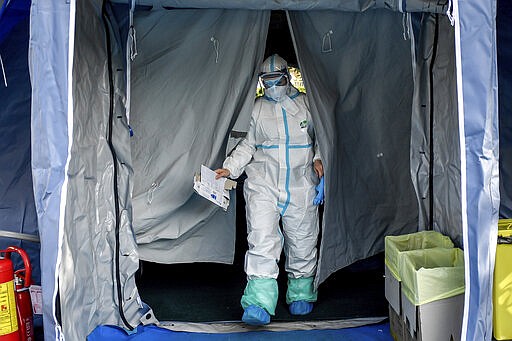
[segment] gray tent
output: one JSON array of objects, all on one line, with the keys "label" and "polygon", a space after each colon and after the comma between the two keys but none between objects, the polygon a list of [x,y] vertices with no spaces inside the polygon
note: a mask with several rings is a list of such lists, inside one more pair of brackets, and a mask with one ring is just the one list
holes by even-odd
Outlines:
[{"label": "gray tent", "polygon": [[[432,229],[448,235],[464,249],[466,262],[466,295],[463,330],[464,340],[490,340],[492,327],[491,293],[499,202],[495,2],[414,0],[350,1],[308,1],[164,0],[116,1],[46,1],[31,2],[29,60],[32,89],[32,172],[41,248],[45,338],[84,339],[97,325],[112,324],[128,328],[155,320],[145,318],[149,308],[141,302],[134,278],[140,259],[164,263],[207,262],[231,263],[234,251],[234,209],[224,212],[192,192],[192,175],[202,164],[217,168],[248,126],[256,86],[258,65],[262,62],[271,9],[285,9],[305,83],[326,171],[326,197],[316,286],[340,268],[383,251],[383,236]],[[62,321],[56,318],[57,293]]]}]

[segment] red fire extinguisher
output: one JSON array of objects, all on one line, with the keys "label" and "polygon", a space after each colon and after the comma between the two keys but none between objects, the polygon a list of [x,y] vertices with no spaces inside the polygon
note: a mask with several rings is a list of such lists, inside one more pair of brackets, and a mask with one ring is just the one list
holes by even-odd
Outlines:
[{"label": "red fire extinguisher", "polygon": [[[4,254],[3,259],[0,259],[0,341],[34,341],[32,305],[29,290],[31,283],[31,267],[28,255],[22,248],[11,246],[4,250],[0,250],[0,254]],[[14,252],[19,254],[24,264],[24,268],[14,271],[10,254]]]}]

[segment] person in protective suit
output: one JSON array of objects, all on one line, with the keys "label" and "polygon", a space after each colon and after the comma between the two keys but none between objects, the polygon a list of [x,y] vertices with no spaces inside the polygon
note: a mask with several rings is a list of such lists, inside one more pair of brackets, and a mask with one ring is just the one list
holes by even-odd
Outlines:
[{"label": "person in protective suit", "polygon": [[[291,85],[287,62],[278,55],[272,55],[263,62],[259,76],[265,92],[264,96],[256,99],[247,135],[224,161],[222,168],[216,170],[217,178],[224,177],[238,178],[245,170],[247,177],[244,187],[249,248],[245,257],[245,270],[248,280],[241,302],[244,312],[242,320],[248,324],[259,325],[270,323],[270,315],[274,315],[278,297],[278,263],[283,246],[286,258],[285,267],[288,277],[286,299],[291,314],[304,315],[311,312],[317,295],[313,282],[317,261],[318,207],[313,204],[316,195],[315,186],[323,175],[323,166],[315,139],[313,126],[306,96]],[[279,226],[280,218],[282,222],[282,232]]]}]

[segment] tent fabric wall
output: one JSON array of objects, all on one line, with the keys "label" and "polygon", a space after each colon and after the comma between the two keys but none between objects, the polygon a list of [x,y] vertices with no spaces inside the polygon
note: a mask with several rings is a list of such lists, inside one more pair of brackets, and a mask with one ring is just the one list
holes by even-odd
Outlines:
[{"label": "tent fabric wall", "polygon": [[[37,220],[34,197],[31,167],[30,128],[31,90],[28,65],[29,7],[24,1],[18,1],[7,7],[0,13],[0,55],[2,59],[6,80],[0,66],[0,134],[2,138],[0,142],[0,236],[4,233],[18,233],[38,238]],[[0,249],[4,249],[8,246],[17,246],[22,248],[28,253],[32,266],[32,278],[35,283],[40,283],[40,263],[39,256],[40,248],[38,243],[12,238],[0,238]],[[20,257],[14,256],[15,269],[19,269],[24,267]]]},{"label": "tent fabric wall", "polygon": [[410,177],[409,150],[410,146],[412,94],[413,84],[410,42],[403,39],[402,14],[385,10],[375,10],[362,13],[330,12],[322,11],[290,12],[292,34],[296,43],[298,59],[304,78],[326,174],[326,196],[323,220],[322,238],[316,283],[320,283],[333,272],[356,261],[370,256],[383,250],[383,237],[388,234],[398,234],[417,231],[418,206]]},{"label": "tent fabric wall", "polygon": [[70,4],[65,2],[45,1],[31,3],[30,14],[29,65],[32,88],[31,119],[31,128],[32,172],[35,202],[41,246],[41,282],[43,289],[43,318],[45,338],[49,340],[56,339],[60,333],[56,318],[55,299],[57,285],[56,274],[59,268],[58,257],[60,245],[59,236],[62,226],[61,214],[63,214],[62,207],[66,202],[65,191],[66,166],[68,157],[68,61],[70,26]]},{"label": "tent fabric wall", "polygon": [[[125,91],[124,56],[114,22],[108,23],[108,32],[102,19],[102,1],[92,1],[77,2],[75,29],[75,43],[72,80],[73,110],[72,121],[73,131],[67,173],[67,202],[62,230],[62,254],[59,273],[59,288],[63,334],[70,340],[84,339],[97,325],[103,323],[119,325],[129,329],[138,325],[144,312],[134,278],[140,262],[131,224],[132,219],[131,194],[133,174],[131,163],[129,129],[126,121],[123,95]],[[118,311],[121,303],[123,316]]]},{"label": "tent fabric wall", "polygon": [[159,10],[135,12],[134,21],[138,37],[138,54],[133,65],[132,76],[132,103],[130,124],[133,129],[132,150],[135,181],[133,195],[134,217],[133,225],[136,232],[139,251],[142,259],[162,263],[207,262],[233,263],[235,236],[235,203],[234,192],[228,211],[224,211],[193,192],[193,173],[200,171],[201,163],[213,169],[221,167],[225,154],[228,136],[238,117],[247,121],[251,114],[256,90],[258,67],[262,61],[270,14],[268,11],[229,10]]},{"label": "tent fabric wall", "polygon": [[[460,177],[460,150],[452,147],[458,145],[459,141],[456,87],[454,30],[447,17],[434,14],[425,13],[422,18],[422,29],[417,44],[416,68],[411,141],[411,175],[418,196],[420,211],[418,229],[423,230],[432,229],[449,236],[457,246],[462,246],[462,225]],[[430,172],[432,172],[432,192],[430,185]],[[430,209],[431,204],[433,209],[431,222]]]},{"label": "tent fabric wall", "polygon": [[490,340],[492,336],[492,284],[497,235],[497,226],[500,198],[499,191],[498,156],[499,152],[498,143],[499,139],[498,122],[498,92],[496,56],[496,1],[483,2],[478,0],[454,2],[454,9],[456,36],[457,86],[460,132],[463,137],[460,142],[462,166],[461,175],[462,181],[463,229],[466,277],[465,308],[462,335],[462,339],[470,341]]},{"label": "tent fabric wall", "polygon": [[[463,334],[466,340],[490,340],[492,328],[491,291],[499,204],[498,177],[498,151],[496,55],[496,32],[494,24],[496,13],[496,1],[465,0],[452,2],[454,6],[457,71],[457,83],[461,160],[461,189],[464,247],[466,263],[466,298]],[[74,112],[68,110],[68,95],[69,55],[69,38],[74,36],[73,12],[74,0],[69,3],[43,0],[31,3],[29,62],[32,86],[32,164],[35,198],[41,244],[41,260],[46,339],[54,339],[59,332],[55,317],[55,272],[59,268],[58,255],[60,249],[59,234],[64,234],[64,207],[73,205],[76,198],[67,198],[67,170],[69,139],[72,135],[68,128],[68,120]],[[83,264],[68,262],[65,271],[58,274],[70,276],[69,282],[74,275],[69,266],[79,267]],[[105,265],[112,262],[112,255],[104,254]],[[87,248],[87,240],[75,247]],[[64,313],[69,313],[73,306],[65,306]],[[110,287],[107,294],[114,295],[114,287]],[[76,39],[86,46],[92,42]],[[129,183],[123,183],[123,189],[129,188]],[[325,93],[333,99],[337,94]],[[65,213],[70,217],[74,212],[70,210]],[[334,101],[329,108],[337,108]],[[115,131],[120,134],[122,129],[118,127]],[[131,276],[130,267],[125,275]],[[127,138],[121,138],[119,142],[124,143]],[[211,7],[215,7],[215,2],[209,2]],[[309,83],[315,79],[310,75]],[[123,241],[129,245],[133,241]],[[81,321],[83,316],[76,316]],[[88,15],[84,12],[77,15]]]},{"label": "tent fabric wall", "polygon": [[500,190],[500,216],[504,218],[512,218],[512,181],[512,29],[512,2],[505,0],[498,0],[497,5],[498,8],[496,21],[497,29],[497,51],[498,73],[499,109],[499,144],[500,152],[499,156]]}]

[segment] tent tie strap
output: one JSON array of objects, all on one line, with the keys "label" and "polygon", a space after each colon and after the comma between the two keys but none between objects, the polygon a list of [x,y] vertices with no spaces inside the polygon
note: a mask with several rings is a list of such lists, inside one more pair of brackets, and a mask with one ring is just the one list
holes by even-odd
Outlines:
[{"label": "tent tie strap", "polygon": [[135,8],[136,2],[135,4],[135,0],[131,0],[131,4],[129,14],[129,38],[128,38],[130,58],[131,62],[133,62],[138,53],[137,50],[136,31],[134,25],[134,21],[133,16]]},{"label": "tent tie strap", "polygon": [[6,77],[5,70],[3,62],[1,55],[0,53],[0,64],[2,71],[4,82],[5,87],[9,86],[7,85],[7,81]]},{"label": "tent tie strap", "polygon": [[332,45],[331,36],[333,33],[332,29],[327,32],[324,35],[322,39],[322,53],[328,53],[333,51]]},{"label": "tent tie strap", "polygon": [[449,20],[452,27],[455,25],[455,20],[453,14],[453,0],[449,0],[447,9],[446,14]]},{"label": "tent tie strap", "polygon": [[212,42],[216,57],[215,56],[215,61],[216,65],[218,63],[219,55],[219,42],[217,38],[213,36],[210,39],[211,43]]},{"label": "tent tie strap", "polygon": [[138,54],[137,46],[136,31],[134,26],[132,25],[131,24],[129,32],[130,40],[130,60],[133,62]]},{"label": "tent tie strap", "polygon": [[402,19],[403,37],[404,41],[407,41],[410,37],[410,32],[409,21],[408,19],[410,15],[410,13],[403,12]]},{"label": "tent tie strap", "polygon": [[[134,24],[133,15],[135,7],[135,0],[131,0],[131,4],[129,12],[129,26],[128,35],[126,43],[126,57],[125,55],[127,69],[126,72],[126,104],[125,108],[126,112],[126,119],[128,126],[130,122],[131,102],[131,64],[134,60],[138,53],[137,49],[136,34]],[[130,136],[133,136],[133,132],[130,127]]]},{"label": "tent tie strap", "polygon": [[158,184],[154,182],[151,185],[151,186],[147,193],[147,204],[150,205],[152,204],[153,198],[153,194],[158,187]]}]

